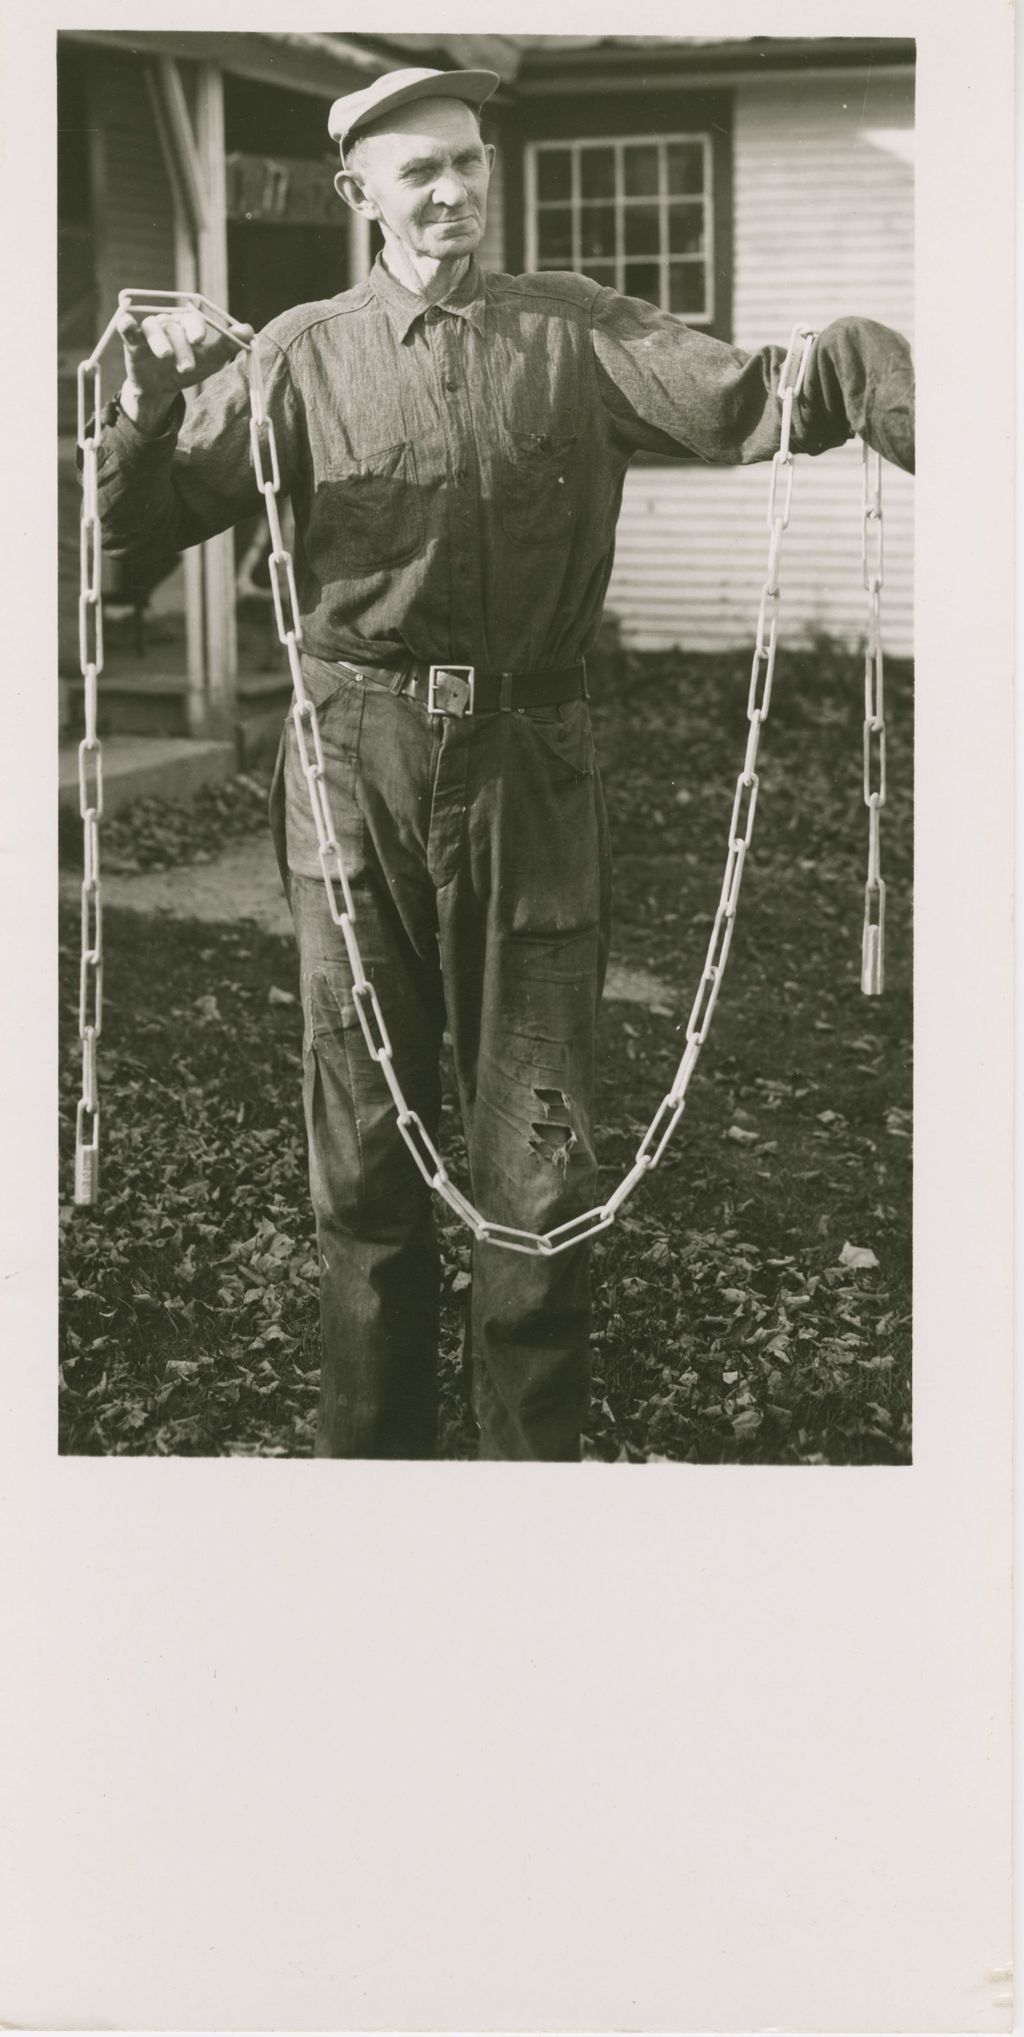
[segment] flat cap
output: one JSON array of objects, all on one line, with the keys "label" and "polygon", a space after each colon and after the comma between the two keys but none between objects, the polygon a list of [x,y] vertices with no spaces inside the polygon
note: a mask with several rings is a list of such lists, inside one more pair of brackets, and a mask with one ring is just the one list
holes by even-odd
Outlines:
[{"label": "flat cap", "polygon": [[500,82],[499,75],[489,70],[442,70],[423,68],[406,68],[388,72],[367,87],[339,98],[332,105],[328,122],[329,133],[343,149],[346,141],[387,111],[420,98],[450,97],[478,107],[495,91]]}]

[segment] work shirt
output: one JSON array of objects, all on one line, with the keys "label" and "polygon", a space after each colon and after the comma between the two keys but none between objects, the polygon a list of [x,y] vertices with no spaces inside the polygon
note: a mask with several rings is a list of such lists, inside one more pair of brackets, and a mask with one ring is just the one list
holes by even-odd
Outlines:
[{"label": "work shirt", "polygon": [[[398,667],[408,660],[473,662],[486,671],[530,672],[574,665],[595,637],[611,567],[624,476],[631,456],[645,451],[721,464],[769,459],[780,443],[782,346],[745,354],[652,307],[575,274],[484,275],[474,261],[444,304],[429,304],[403,287],[378,260],[367,281],[333,298],[296,307],[269,324],[256,340],[277,446],[282,487],[295,513],[295,574],[305,647],[319,658]],[[260,511],[262,503],[250,461],[248,358],[241,354],[181,404],[163,435],[145,438],[113,405],[98,458],[99,503],[107,546],[135,557],[172,554]],[[860,432],[902,466],[912,466],[912,374],[906,341],[873,321],[851,318],[830,324],[817,340],[793,418],[792,447],[815,454]]]}]

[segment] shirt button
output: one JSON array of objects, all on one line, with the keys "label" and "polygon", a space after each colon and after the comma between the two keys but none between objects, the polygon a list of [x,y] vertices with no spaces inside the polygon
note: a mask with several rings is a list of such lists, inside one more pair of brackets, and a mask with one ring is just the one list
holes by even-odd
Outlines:
[{"label": "shirt button", "polygon": [[437,324],[443,315],[439,307],[431,305],[427,307],[424,316],[424,323],[432,325]]},{"label": "shirt button", "polygon": [[457,380],[450,377],[446,377],[443,382],[443,386],[446,392],[453,393],[457,391],[459,386]]}]

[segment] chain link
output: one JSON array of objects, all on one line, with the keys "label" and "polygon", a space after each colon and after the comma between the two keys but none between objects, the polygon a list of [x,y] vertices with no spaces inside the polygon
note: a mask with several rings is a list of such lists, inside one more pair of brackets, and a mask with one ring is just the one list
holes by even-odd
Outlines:
[{"label": "chain link", "polygon": [[886,734],[884,710],[884,662],[881,627],[881,596],[884,573],[884,531],[882,497],[882,459],[863,443],[862,577],[867,600],[867,618],[864,658],[863,796],[868,812],[868,866],[864,894],[861,987],[865,995],[881,995],[884,986],[885,885],[881,875],[881,811],[886,801]]},{"label": "chain link", "polygon": [[[255,346],[233,332],[229,318],[198,293],[122,291],[118,303],[141,317],[186,304],[202,309],[209,325],[233,338],[249,360],[251,458],[257,486],[264,499],[271,539],[270,579],[279,639],[286,650],[294,692],[291,718],[318,842],[321,870],[332,918],[342,934],[352,974],[355,1009],[371,1057],[380,1068],[395,1107],[396,1126],[420,1175],[482,1243],[531,1256],[554,1256],[606,1230],[640,1182],[659,1164],[684,1113],[687,1090],[709,1030],[731,946],[743,869],[753,834],[759,787],[756,765],[761,730],[770,710],[778,637],[782,538],[790,520],[794,475],[791,439],[793,404],[800,393],[815,334],[806,328],[795,328],[779,375],[780,443],[772,462],[767,518],[769,537],[767,568],[759,599],[747,708],[748,734],[743,764],[734,791],[722,885],[701,977],[686,1028],[686,1045],[670,1088],[658,1106],[627,1172],[604,1202],[543,1234],[490,1220],[452,1183],[436,1145],[403,1093],[383,1012],[359,951],[356,907],[332,820],[316,707],[304,689],[300,651],[302,637],[293,561],[283,542],[277,501],[281,485],[279,457]],[[79,443],[84,457],[79,620],[87,727],[79,752],[80,799],[85,836],[80,1003],[83,1079],[76,1123],[75,1201],[95,1202],[98,1176],[99,1108],[95,1050],[101,1026],[102,960],[98,824],[102,811],[102,761],[96,729],[96,677],[102,666],[101,548],[96,499],[96,463],[101,399],[99,358],[116,326],[112,320],[92,357],[79,368]],[[864,579],[873,608],[866,656],[864,780],[871,821],[869,877],[865,907],[865,956],[870,933],[879,974],[885,891],[879,873],[879,811],[885,796],[882,660],[877,616],[881,582],[880,473],[870,489],[865,465]],[[88,379],[94,428],[87,435]]]},{"label": "chain link", "polygon": [[[99,825],[103,809],[102,746],[97,732],[98,680],[103,664],[102,591],[102,540],[99,520],[97,478],[100,423],[100,369],[95,359],[81,365],[78,372],[78,443],[82,458],[82,506],[80,527],[79,652],[83,685],[84,735],[78,747],[79,810],[83,829],[83,878],[81,889],[79,1028],[82,1062],[81,1092],[76,1111],[74,1198],[76,1204],[93,1205],[98,1197],[99,1155],[99,1099],[97,1075],[97,1046],[102,1024],[102,917]],[[89,387],[94,399],[90,430],[85,414]]]}]

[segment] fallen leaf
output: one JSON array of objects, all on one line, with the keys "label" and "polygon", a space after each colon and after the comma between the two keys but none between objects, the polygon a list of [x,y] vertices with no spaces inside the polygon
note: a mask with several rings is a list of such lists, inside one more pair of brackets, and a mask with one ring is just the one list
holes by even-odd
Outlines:
[{"label": "fallen leaf", "polygon": [[732,1425],[737,1439],[741,1440],[754,1434],[760,1428],[763,1418],[759,1411],[749,1407],[733,1419]]},{"label": "fallen leaf", "polygon": [[871,1248],[854,1245],[847,1240],[844,1244],[839,1257],[839,1264],[854,1269],[878,1268],[880,1262]]},{"label": "fallen leaf", "polygon": [[278,1006],[295,1005],[298,1001],[294,994],[272,984],[269,989],[267,1000],[268,1004]]},{"label": "fallen leaf", "polygon": [[728,1129],[725,1136],[737,1144],[750,1145],[756,1142],[758,1138],[757,1132],[745,1129],[737,1124],[733,1124]]}]

